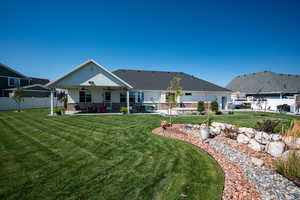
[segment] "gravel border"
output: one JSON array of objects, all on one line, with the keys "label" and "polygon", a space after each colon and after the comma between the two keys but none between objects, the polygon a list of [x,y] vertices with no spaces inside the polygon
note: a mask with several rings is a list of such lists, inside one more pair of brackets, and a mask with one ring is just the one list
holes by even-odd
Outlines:
[{"label": "gravel border", "polygon": [[259,190],[262,195],[262,199],[294,200],[300,200],[300,189],[295,184],[276,172],[268,168],[264,167],[260,167],[253,164],[250,157],[237,151],[228,145],[220,142],[213,139],[210,139],[208,143],[220,153],[224,155],[240,167],[243,172],[247,177],[248,180]]}]

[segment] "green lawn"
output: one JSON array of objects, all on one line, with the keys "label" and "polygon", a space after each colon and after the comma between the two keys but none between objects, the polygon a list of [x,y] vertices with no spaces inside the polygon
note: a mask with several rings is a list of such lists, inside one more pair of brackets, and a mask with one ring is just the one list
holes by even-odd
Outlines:
[{"label": "green lawn", "polygon": [[[167,119],[158,115],[102,116],[70,116],[48,117],[47,110],[29,110],[19,113],[12,111],[0,112],[0,199],[131,199],[202,199],[207,200],[220,199],[224,181],[223,172],[215,162],[205,153],[190,144],[151,134],[152,129],[159,126],[160,120]],[[243,126],[254,127],[257,121],[265,119],[287,119],[300,118],[279,114],[244,112],[237,112],[232,116],[214,116],[215,120]],[[175,117],[175,123],[200,123],[207,117],[203,116]]]},{"label": "green lawn", "polygon": [[18,113],[12,111],[0,112],[0,199],[131,199],[221,199],[224,178],[223,173],[216,163],[204,152],[189,144],[155,135],[151,133],[152,129],[159,126],[159,121],[164,118],[157,115],[105,116],[71,116],[47,117],[47,110],[31,110]]}]

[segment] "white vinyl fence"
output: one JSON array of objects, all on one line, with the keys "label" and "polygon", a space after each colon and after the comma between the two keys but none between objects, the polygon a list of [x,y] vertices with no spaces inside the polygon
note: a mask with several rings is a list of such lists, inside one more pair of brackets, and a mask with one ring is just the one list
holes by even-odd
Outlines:
[{"label": "white vinyl fence", "polygon": [[267,99],[266,101],[262,101],[260,104],[256,101],[253,101],[251,105],[252,109],[255,110],[277,111],[277,106],[279,105],[286,104],[290,106],[291,108],[291,112],[295,112],[295,106],[296,104],[295,99]]},{"label": "white vinyl fence", "polygon": [[[42,108],[50,108],[50,97],[44,97],[40,98],[36,97],[25,97],[21,103],[21,109],[25,109]],[[0,97],[0,110],[15,110],[17,109],[17,105],[15,101],[12,98],[8,97]],[[54,98],[54,107],[59,107],[63,106],[63,103]]]}]

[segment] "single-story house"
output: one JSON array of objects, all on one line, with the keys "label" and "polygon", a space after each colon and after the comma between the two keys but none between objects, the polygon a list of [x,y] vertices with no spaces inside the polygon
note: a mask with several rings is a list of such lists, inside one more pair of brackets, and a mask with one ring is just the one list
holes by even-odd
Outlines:
[{"label": "single-story house", "polygon": [[257,102],[264,102],[259,104],[262,105],[260,109],[276,111],[277,105],[287,104],[295,108],[295,106],[297,95],[300,95],[300,75],[284,74],[275,73],[270,71],[263,71],[265,72],[260,72],[242,75],[236,77],[225,87],[233,91],[232,96],[232,100],[240,100],[244,99],[245,101],[252,102],[253,108],[256,108]]},{"label": "single-story house", "polygon": [[145,71],[143,70],[118,70],[111,72],[91,59],[78,66],[70,72],[55,80],[49,83],[48,86],[67,90],[68,98],[67,111],[85,110],[89,110],[97,112],[119,112],[121,107],[126,107],[133,111],[136,106],[141,104],[154,106],[158,109],[167,109],[167,102],[168,94],[166,90],[172,77],[180,77],[183,90],[183,95],[178,101],[183,107],[196,107],[198,101],[203,101],[208,102],[216,100],[219,104],[221,109],[226,109],[227,100],[230,98],[231,92],[230,90],[216,85],[193,76],[182,72]]}]

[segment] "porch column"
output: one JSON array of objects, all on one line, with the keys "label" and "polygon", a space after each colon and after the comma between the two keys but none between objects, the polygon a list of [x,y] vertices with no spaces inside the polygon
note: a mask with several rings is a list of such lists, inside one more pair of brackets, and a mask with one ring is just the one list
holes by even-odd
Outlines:
[{"label": "porch column", "polygon": [[126,97],[127,95],[126,101],[127,99],[127,112],[129,115],[130,111],[129,98],[129,91],[127,88],[127,94]]},{"label": "porch column", "polygon": [[53,116],[54,112],[53,111],[54,107],[53,109],[54,105],[54,97],[53,90],[51,90],[50,101],[50,115]]}]

